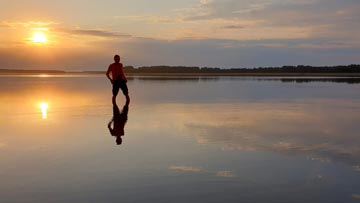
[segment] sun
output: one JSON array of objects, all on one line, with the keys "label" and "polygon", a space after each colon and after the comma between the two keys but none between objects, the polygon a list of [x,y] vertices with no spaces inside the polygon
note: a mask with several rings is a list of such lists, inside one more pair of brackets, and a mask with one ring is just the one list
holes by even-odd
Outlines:
[{"label": "sun", "polygon": [[40,32],[35,32],[31,38],[30,39],[32,42],[37,43],[46,43],[47,41],[47,39],[44,33]]}]

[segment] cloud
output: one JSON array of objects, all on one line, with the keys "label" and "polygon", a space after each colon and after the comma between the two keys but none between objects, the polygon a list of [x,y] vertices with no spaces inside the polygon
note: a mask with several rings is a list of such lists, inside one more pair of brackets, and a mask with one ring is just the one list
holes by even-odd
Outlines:
[{"label": "cloud", "polygon": [[189,166],[180,165],[178,166],[170,166],[169,169],[175,171],[179,172],[196,173],[204,173],[210,175],[214,175],[219,177],[232,178],[237,176],[233,173],[233,171],[226,170],[214,172],[208,171],[203,170],[202,168]]},{"label": "cloud", "polygon": [[[329,19],[325,18],[337,13],[344,15],[352,13],[353,17],[358,17],[360,16],[352,11],[359,6],[357,1],[351,1],[345,2],[338,0],[310,0],[306,1],[284,0],[274,0],[270,1],[266,0],[245,0],[241,1],[235,0],[214,0],[204,2],[200,1],[197,5],[194,5],[191,9],[187,9],[184,15],[186,20],[196,20],[219,19],[261,19],[270,22],[284,21],[298,24],[300,22],[306,19],[315,19],[319,20],[311,23],[324,22],[324,21],[329,22],[335,18]],[[332,14],[327,12],[332,11]]]},{"label": "cloud", "polygon": [[0,28],[10,28],[11,26],[7,24],[0,23]]},{"label": "cloud", "polygon": [[184,20],[187,21],[208,20],[211,19],[240,19],[242,13],[246,13],[254,11],[263,9],[271,3],[269,1],[257,0],[253,1],[249,0],[242,1],[232,0],[214,0],[212,1],[201,1],[196,5],[195,5],[184,14]]},{"label": "cloud", "polygon": [[[183,21],[206,21],[207,26],[213,24],[220,19],[235,22],[248,21],[252,21],[255,25],[248,27],[255,34],[261,32],[263,33],[276,32],[276,30],[288,28],[286,32],[289,35],[299,35],[295,32],[303,32],[303,38],[319,37],[324,38],[331,37],[345,40],[350,38],[353,41],[360,40],[358,33],[360,32],[360,14],[358,11],[360,8],[360,4],[355,1],[325,0],[291,1],[293,0],[275,0],[271,1],[265,0],[246,0],[242,1],[234,0],[214,0],[206,3],[202,2],[183,12]],[[277,33],[281,39],[283,30]],[[267,38],[265,35],[262,39]]]},{"label": "cloud", "polygon": [[182,166],[170,166],[169,169],[171,170],[185,172],[189,172],[196,173],[203,172],[203,169],[201,168],[189,166],[185,166],[181,165]]},{"label": "cloud", "polygon": [[228,178],[232,178],[237,176],[231,171],[218,171],[216,174],[216,176]]},{"label": "cloud", "polygon": [[352,197],[354,199],[360,199],[360,194],[353,194]]},{"label": "cloud", "polygon": [[308,160],[316,161],[324,163],[328,163],[332,161],[331,160],[330,158],[318,156],[310,155],[309,157],[308,155]]},{"label": "cloud", "polygon": [[[49,41],[56,38],[58,46],[64,48],[71,54],[63,53],[65,66],[80,66],[92,69],[104,62],[104,58],[114,52],[122,52],[129,64],[137,66],[162,64],[169,65],[214,66],[227,68],[234,67],[276,66],[289,65],[343,65],[360,63],[360,12],[360,4],[354,0],[345,1],[335,0],[305,0],[301,1],[289,0],[199,0],[196,4],[189,7],[176,9],[173,11],[154,15],[147,13],[143,15],[131,14],[110,18],[110,24],[100,24],[108,29],[99,29],[99,25],[95,27],[77,28],[71,25],[52,21],[1,21],[0,27],[15,28],[24,28],[16,30],[16,34],[11,33],[11,29],[1,29],[7,32],[1,40],[0,47],[0,66],[27,66],[38,63],[44,66],[49,65],[39,59],[22,60],[27,55],[35,55],[32,50],[28,54],[21,46],[20,38],[26,36],[30,29],[49,29]],[[87,63],[90,48],[96,49],[92,55],[96,58]],[[119,26],[128,33],[116,32]],[[18,50],[11,49],[20,46]],[[50,38],[53,33],[55,38]]]},{"label": "cloud", "polygon": [[225,150],[256,151],[270,151],[288,155],[306,155],[310,156],[310,160],[324,162],[337,161],[347,163],[352,165],[360,162],[360,149],[356,146],[352,145],[345,148],[341,145],[331,140],[332,136],[324,136],[328,139],[321,140],[321,135],[316,135],[316,133],[309,130],[302,135],[296,135],[295,130],[287,129],[284,127],[277,127],[284,129],[278,130],[277,135],[268,128],[270,127],[260,121],[258,124],[270,132],[262,132],[262,130],[257,131],[249,126],[229,127],[216,127],[209,125],[191,127],[192,131],[196,136],[200,143],[216,143],[223,144]]},{"label": "cloud", "polygon": [[17,27],[34,28],[41,28],[55,26],[60,24],[60,23],[52,21],[4,21],[0,22],[0,28],[1,26],[6,27]]},{"label": "cloud", "polygon": [[130,36],[132,35],[115,32],[103,30],[87,29],[70,29],[62,28],[58,28],[53,30],[56,32],[59,32],[74,35],[82,35],[100,37],[106,37],[117,38],[122,37],[120,38],[132,37]]},{"label": "cloud", "polygon": [[122,20],[131,21],[135,21],[149,23],[174,23],[179,22],[177,18],[172,16],[168,16],[152,15],[129,15],[127,16],[114,16],[113,18]]},{"label": "cloud", "polygon": [[246,28],[244,26],[240,25],[226,25],[228,26],[224,26],[221,28],[230,29],[241,29]]},{"label": "cloud", "polygon": [[[357,108],[355,103],[342,103],[341,105],[346,106],[348,110],[343,108],[333,109],[327,113],[323,112],[314,116],[313,112],[315,107],[311,107],[311,104],[295,104],[295,109],[285,104],[273,105],[264,108],[261,104],[256,104],[240,105],[238,110],[234,110],[228,109],[223,105],[220,110],[210,106],[198,107],[197,111],[203,112],[201,108],[212,109],[206,113],[199,114],[193,113],[189,115],[192,119],[183,118],[184,124],[187,130],[183,133],[194,135],[199,143],[205,144],[214,143],[221,145],[224,150],[263,151],[269,151],[289,155],[300,155],[307,156],[309,160],[318,161],[327,163],[333,161],[346,163],[354,167],[357,171],[360,158],[360,140],[356,133],[358,128],[355,123],[349,121],[355,120],[359,119],[356,113],[352,113],[352,107]],[[330,109],[340,104],[323,101],[323,108]],[[336,120],[330,115],[337,115]],[[306,126],[306,128],[302,128],[298,126]],[[190,119],[192,122],[185,122]]]},{"label": "cloud", "polygon": [[[174,65],[218,67],[226,68],[237,67],[248,67],[294,65],[331,65],[344,64],[344,65],[360,63],[360,44],[352,43],[341,44],[329,39],[317,39],[309,40],[299,39],[277,40],[240,40],[218,39],[202,39],[164,40],[130,37],[114,37],[110,34],[109,40],[90,40],[84,37],[79,39],[69,39],[77,42],[76,47],[69,43],[60,45],[67,45],[66,49],[60,48],[49,48],[46,55],[54,55],[52,62],[50,63],[45,56],[40,55],[31,48],[22,46],[13,48],[0,48],[0,66],[4,68],[6,67],[41,68],[73,68],[91,70],[96,70],[108,63],[109,56],[118,53],[122,55],[125,63],[129,65],[139,66],[150,65]],[[61,60],[61,64],[57,63]]]}]

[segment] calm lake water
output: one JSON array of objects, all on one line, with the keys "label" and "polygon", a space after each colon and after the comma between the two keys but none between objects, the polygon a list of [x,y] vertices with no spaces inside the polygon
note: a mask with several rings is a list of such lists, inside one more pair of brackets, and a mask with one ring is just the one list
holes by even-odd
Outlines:
[{"label": "calm lake water", "polygon": [[[101,202],[314,202],[360,202],[360,79],[309,78],[221,77],[186,77],[182,78],[150,77],[134,77],[128,83],[131,99],[130,105],[124,108],[125,100],[121,94],[117,100],[119,112],[115,111],[114,122],[110,122],[114,113],[111,101],[111,86],[104,76],[0,76],[0,202],[10,203],[25,202],[74,202],[78,203]],[[123,144],[116,145],[120,138]]]}]

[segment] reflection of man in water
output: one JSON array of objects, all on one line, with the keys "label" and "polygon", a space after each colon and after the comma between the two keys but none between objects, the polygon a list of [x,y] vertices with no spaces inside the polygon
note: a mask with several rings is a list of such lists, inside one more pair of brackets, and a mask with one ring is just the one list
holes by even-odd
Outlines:
[{"label": "reflection of man in water", "polygon": [[[121,112],[120,111],[116,103],[113,103],[113,116],[112,120],[108,123],[108,128],[111,134],[111,135],[116,137],[116,141],[117,145],[120,145],[122,142],[122,136],[124,136],[124,128],[127,121],[128,110],[129,108],[129,103],[127,102],[124,106]],[[113,123],[113,128],[111,128],[111,124]]]},{"label": "reflection of man in water", "polygon": [[[123,65],[124,64],[120,63],[120,57],[119,55],[115,55],[114,58],[115,63],[111,64],[108,68],[107,72],[106,73],[107,78],[110,80],[113,86],[112,93],[113,93],[112,102],[115,103],[116,103],[116,97],[119,91],[120,88],[126,97],[127,104],[129,101],[130,103],[130,98],[128,94],[127,79],[124,73],[123,69]],[[111,72],[111,76],[110,78],[110,74]]]}]

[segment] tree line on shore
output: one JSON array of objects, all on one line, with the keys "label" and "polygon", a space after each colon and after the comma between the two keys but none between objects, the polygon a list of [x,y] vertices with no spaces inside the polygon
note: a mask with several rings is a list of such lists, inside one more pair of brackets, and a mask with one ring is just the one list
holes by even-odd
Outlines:
[{"label": "tree line on shore", "polygon": [[269,67],[247,68],[232,68],[228,69],[205,67],[201,67],[203,68],[198,67],[180,66],[146,66],[135,68],[132,66],[128,66],[124,67],[124,71],[128,73],[360,73],[360,65],[351,64],[353,65],[341,66],[306,66],[302,65],[296,66]]},{"label": "tree line on shore", "polygon": [[[268,74],[271,73],[360,73],[360,65],[352,64],[353,65],[339,66],[307,66],[303,65],[293,66],[271,67],[245,68],[233,68],[227,69],[207,67],[185,66],[144,66],[136,68],[132,66],[125,66],[123,70],[127,73],[180,73],[178,74],[185,73],[215,73],[213,74],[220,73],[260,73]],[[43,74],[41,73],[50,74],[80,73],[96,73],[100,74],[105,72],[104,70],[100,71],[89,71],[71,72],[59,70],[36,70],[14,69],[0,69],[0,73],[28,73]]]}]

